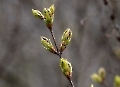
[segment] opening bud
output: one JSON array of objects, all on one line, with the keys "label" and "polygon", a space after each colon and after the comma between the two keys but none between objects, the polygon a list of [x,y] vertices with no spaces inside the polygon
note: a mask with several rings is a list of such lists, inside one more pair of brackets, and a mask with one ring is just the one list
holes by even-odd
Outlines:
[{"label": "opening bud", "polygon": [[53,29],[52,28],[54,17],[54,12],[55,8],[53,4],[50,8],[44,8],[43,10],[43,14],[45,18],[44,19],[44,20],[46,24],[49,29]]},{"label": "opening bud", "polygon": [[70,42],[72,37],[72,32],[68,27],[63,33],[61,40],[62,41],[59,49],[61,53],[62,52],[64,51],[64,50]]},{"label": "opening bud", "polygon": [[57,52],[53,46],[49,38],[48,40],[46,37],[41,36],[41,42],[44,48],[51,52],[52,53],[57,54]]},{"label": "opening bud", "polygon": [[69,81],[70,79],[71,81],[72,73],[72,67],[71,63],[68,62],[67,59],[61,58],[60,61],[60,66],[63,73]]}]

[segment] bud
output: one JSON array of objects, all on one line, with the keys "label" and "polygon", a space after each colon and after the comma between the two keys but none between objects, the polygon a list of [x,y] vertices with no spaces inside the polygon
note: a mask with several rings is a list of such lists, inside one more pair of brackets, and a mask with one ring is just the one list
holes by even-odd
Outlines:
[{"label": "bud", "polygon": [[53,29],[52,28],[54,17],[54,12],[55,8],[53,4],[50,8],[44,8],[43,10],[43,14],[45,18],[44,19],[44,20],[46,24],[49,29]]},{"label": "bud", "polygon": [[54,18],[54,14],[55,8],[53,4],[50,8],[44,8],[43,10],[43,14],[38,10],[32,9],[32,12],[35,17],[42,19],[44,19],[44,21],[49,29],[51,30],[52,28]]},{"label": "bud", "polygon": [[60,47],[59,51],[60,50],[61,53],[63,51],[70,42],[72,37],[72,32],[68,27],[64,32],[61,39],[62,41]]},{"label": "bud", "polygon": [[114,87],[120,87],[120,76],[118,75],[116,75],[114,79]]},{"label": "bud", "polygon": [[53,46],[49,38],[48,40],[46,37],[41,36],[41,42],[44,48],[51,52],[52,53],[57,54],[57,52]]},{"label": "bud", "polygon": [[102,67],[100,68],[99,68],[98,72],[99,76],[103,79],[105,79],[106,73],[105,69]]},{"label": "bud", "polygon": [[71,63],[68,62],[67,59],[61,58],[60,61],[60,66],[63,73],[69,81],[70,79],[71,81],[72,73],[72,67]]},{"label": "bud", "polygon": [[38,10],[32,9],[32,11],[33,15],[37,18],[44,19],[44,15]]},{"label": "bud", "polygon": [[95,72],[92,76],[91,74],[91,79],[96,82],[101,83],[102,82],[102,78],[97,74]]}]

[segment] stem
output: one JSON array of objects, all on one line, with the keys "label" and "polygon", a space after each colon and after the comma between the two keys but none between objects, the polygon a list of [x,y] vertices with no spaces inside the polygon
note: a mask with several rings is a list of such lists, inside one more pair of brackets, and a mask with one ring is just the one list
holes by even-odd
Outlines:
[{"label": "stem", "polygon": [[73,80],[69,80],[72,87],[74,87],[74,85],[72,81]]},{"label": "stem", "polygon": [[61,58],[61,53],[60,53],[57,45],[55,39],[54,34],[52,30],[50,30],[50,32],[52,36],[52,38],[53,40],[58,53],[59,58]]}]

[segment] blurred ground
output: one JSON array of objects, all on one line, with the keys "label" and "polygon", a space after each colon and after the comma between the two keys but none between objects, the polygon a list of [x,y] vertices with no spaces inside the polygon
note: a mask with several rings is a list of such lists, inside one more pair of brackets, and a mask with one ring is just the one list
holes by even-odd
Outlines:
[{"label": "blurred ground", "polygon": [[[111,12],[108,6],[104,6],[103,0],[0,0],[0,87],[70,87],[68,80],[62,75],[59,65],[59,58],[55,55],[52,54],[44,49],[41,45],[39,36],[44,36],[50,38],[52,38],[44,22],[36,18],[32,15],[31,10],[33,8],[41,10],[45,7],[48,7],[54,4],[56,8],[55,12],[55,16],[53,28],[55,35],[57,43],[59,46],[61,36],[64,30],[68,27],[73,31],[73,36],[72,41],[64,52],[62,56],[67,59],[72,63],[73,69],[73,81],[76,87],[89,87],[93,82],[96,87],[103,86],[105,85],[100,85],[95,83],[90,79],[90,75],[98,70],[99,67],[104,67],[107,72],[106,83],[112,86],[113,79],[115,74],[120,74],[120,62],[119,57],[116,56],[114,52],[116,49],[120,49],[120,42],[117,40],[115,35],[111,33],[113,29],[113,23],[110,19]],[[120,0],[111,0],[113,6],[115,10],[116,22],[120,25]],[[88,18],[85,22],[85,24],[81,26],[80,21],[87,17]],[[110,34],[109,39],[105,34]]]}]

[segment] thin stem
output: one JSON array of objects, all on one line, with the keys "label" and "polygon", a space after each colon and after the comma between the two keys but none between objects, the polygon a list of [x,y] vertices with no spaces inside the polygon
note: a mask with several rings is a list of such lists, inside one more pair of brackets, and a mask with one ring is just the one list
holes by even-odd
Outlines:
[{"label": "thin stem", "polygon": [[73,80],[69,80],[72,87],[74,87],[74,85],[72,81]]},{"label": "thin stem", "polygon": [[50,32],[52,36],[52,38],[53,40],[58,53],[59,58],[61,58],[61,53],[60,53],[57,45],[55,39],[54,34],[52,30],[50,30]]}]

